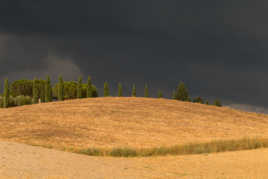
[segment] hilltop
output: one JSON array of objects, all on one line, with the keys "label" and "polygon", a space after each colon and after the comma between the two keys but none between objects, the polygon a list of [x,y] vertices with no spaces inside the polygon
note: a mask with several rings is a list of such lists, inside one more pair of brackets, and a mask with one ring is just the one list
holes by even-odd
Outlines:
[{"label": "hilltop", "polygon": [[219,107],[194,103],[165,99],[140,98],[128,97],[105,97],[101,98],[93,98],[69,100],[61,102],[55,102],[38,104],[4,109],[0,109],[0,140],[20,142],[35,145],[50,146],[56,148],[72,147],[80,149],[96,147],[101,148],[127,147],[140,148],[145,148],[183,144],[201,142],[208,142],[213,140],[234,139],[240,139],[246,137],[255,137],[268,138],[268,115],[238,111],[227,107]]}]

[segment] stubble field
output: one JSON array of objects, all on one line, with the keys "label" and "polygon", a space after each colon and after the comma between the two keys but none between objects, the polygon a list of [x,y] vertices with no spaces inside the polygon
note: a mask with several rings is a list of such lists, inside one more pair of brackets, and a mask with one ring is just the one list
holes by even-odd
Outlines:
[{"label": "stubble field", "polygon": [[[35,179],[42,170],[39,161],[47,167],[47,173],[42,173],[42,176],[57,175],[61,171],[70,171],[69,176],[76,178],[84,178],[91,174],[101,178],[103,172],[107,172],[106,178],[135,178],[168,178],[263,178],[268,177],[268,167],[267,149],[262,149],[247,151],[241,151],[212,154],[154,157],[121,158],[105,157],[92,157],[45,149],[38,147],[27,152],[29,146],[20,147],[9,143],[12,142],[43,146],[55,149],[84,149],[93,148],[108,149],[119,148],[148,149],[156,147],[171,147],[175,145],[181,145],[226,140],[238,140],[244,138],[268,139],[268,115],[244,112],[224,107],[218,107],[164,99],[138,98],[130,97],[126,98],[109,97],[103,98],[82,99],[48,103],[5,109],[0,109],[0,140],[3,147],[0,160],[5,160],[0,167],[0,175],[20,176],[24,172],[32,173]],[[86,174],[81,176],[76,173],[75,163],[79,166],[85,165],[80,172]],[[33,162],[38,164],[37,168],[32,166]],[[74,173],[70,172],[72,167],[74,167]],[[14,171],[22,171],[19,175]],[[67,157],[60,158],[61,154]],[[67,163],[64,166],[58,163]]]}]

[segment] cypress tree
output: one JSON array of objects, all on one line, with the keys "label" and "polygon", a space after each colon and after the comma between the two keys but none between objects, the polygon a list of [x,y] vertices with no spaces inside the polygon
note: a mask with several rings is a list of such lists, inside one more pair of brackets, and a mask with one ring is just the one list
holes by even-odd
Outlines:
[{"label": "cypress tree", "polygon": [[215,100],[214,105],[220,107],[222,106],[221,102],[219,100]]},{"label": "cypress tree", "polygon": [[123,94],[122,89],[122,84],[120,83],[118,83],[118,97],[122,97]]},{"label": "cypress tree", "polygon": [[79,77],[77,85],[77,98],[82,98],[82,77]]},{"label": "cypress tree", "polygon": [[176,92],[177,91],[173,90],[172,95],[172,99],[176,99]]},{"label": "cypress tree", "polygon": [[145,84],[144,93],[144,97],[149,97],[149,91],[148,86],[149,85]]},{"label": "cypress tree", "polygon": [[45,102],[51,102],[52,100],[52,90],[50,78],[48,75],[45,83]]},{"label": "cypress tree", "polygon": [[38,103],[38,90],[37,85],[37,81],[36,77],[33,81],[33,86],[32,90],[33,102],[34,104]]},{"label": "cypress tree", "polygon": [[58,99],[59,101],[63,101],[64,99],[64,82],[62,76],[59,76],[58,91]]},{"label": "cypress tree", "polygon": [[178,100],[184,101],[188,101],[189,99],[189,94],[187,89],[184,83],[182,82],[181,81],[177,87],[176,96],[177,101]]},{"label": "cypress tree", "polygon": [[199,103],[204,104],[204,101],[200,96],[193,99],[194,104],[195,103]]},{"label": "cypress tree", "polygon": [[158,98],[163,98],[163,94],[161,90],[159,90],[158,93]]},{"label": "cypress tree", "polygon": [[92,77],[88,76],[87,89],[87,97],[89,98],[93,97],[93,93],[92,84],[91,78]]},{"label": "cypress tree", "polygon": [[33,92],[32,87],[33,89],[33,80],[16,80],[9,84],[10,94],[10,96],[14,97],[21,96],[21,95],[24,96],[32,96]]},{"label": "cypress tree", "polygon": [[106,81],[105,80],[104,87],[104,97],[108,97],[110,95],[109,90],[108,82]]},{"label": "cypress tree", "polygon": [[50,103],[53,99],[52,100],[53,96],[53,93],[51,81],[49,76],[48,80],[49,78],[49,92],[48,90],[49,97],[49,101]]},{"label": "cypress tree", "polygon": [[132,89],[132,97],[136,97],[136,88],[135,84],[133,84]]},{"label": "cypress tree", "polygon": [[40,91],[40,96],[41,102],[45,102],[45,84],[43,80],[40,80],[40,89],[39,87]]},{"label": "cypress tree", "polygon": [[9,94],[10,90],[9,92],[9,86],[8,79],[6,79],[4,83],[4,87],[3,102],[3,107],[6,108],[9,106]]}]

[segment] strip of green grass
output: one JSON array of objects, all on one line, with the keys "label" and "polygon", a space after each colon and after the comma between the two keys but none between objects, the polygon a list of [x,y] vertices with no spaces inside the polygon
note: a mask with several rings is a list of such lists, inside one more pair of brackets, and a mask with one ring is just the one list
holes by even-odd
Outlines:
[{"label": "strip of green grass", "polygon": [[101,149],[96,148],[81,150],[72,150],[72,152],[94,156],[102,156],[125,157],[147,157],[154,156],[177,155],[199,154],[212,153],[216,153],[221,152],[232,151],[249,150],[261,148],[268,148],[268,139],[254,139],[246,138],[248,139],[232,140],[226,140],[216,141],[205,143],[192,144],[172,146],[173,147],[163,147],[147,149],[120,148],[108,149]]}]

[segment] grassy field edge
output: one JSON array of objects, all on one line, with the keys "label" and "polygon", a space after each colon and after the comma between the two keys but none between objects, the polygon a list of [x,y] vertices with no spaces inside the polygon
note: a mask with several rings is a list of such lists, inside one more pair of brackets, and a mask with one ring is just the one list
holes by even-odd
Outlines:
[{"label": "grassy field edge", "polygon": [[[204,154],[232,151],[250,150],[262,148],[268,148],[268,139],[256,138],[242,138],[244,139],[232,140],[220,140],[204,143],[192,143],[184,145],[179,145],[168,147],[159,147],[142,149],[128,148],[127,147],[123,148],[115,148],[111,149],[99,148],[89,148],[85,149],[65,148],[59,149],[61,150],[81,154],[92,156],[99,156],[122,157],[150,157],[155,156],[178,155]],[[53,149],[53,146],[52,146],[37,145],[42,147]]]}]

